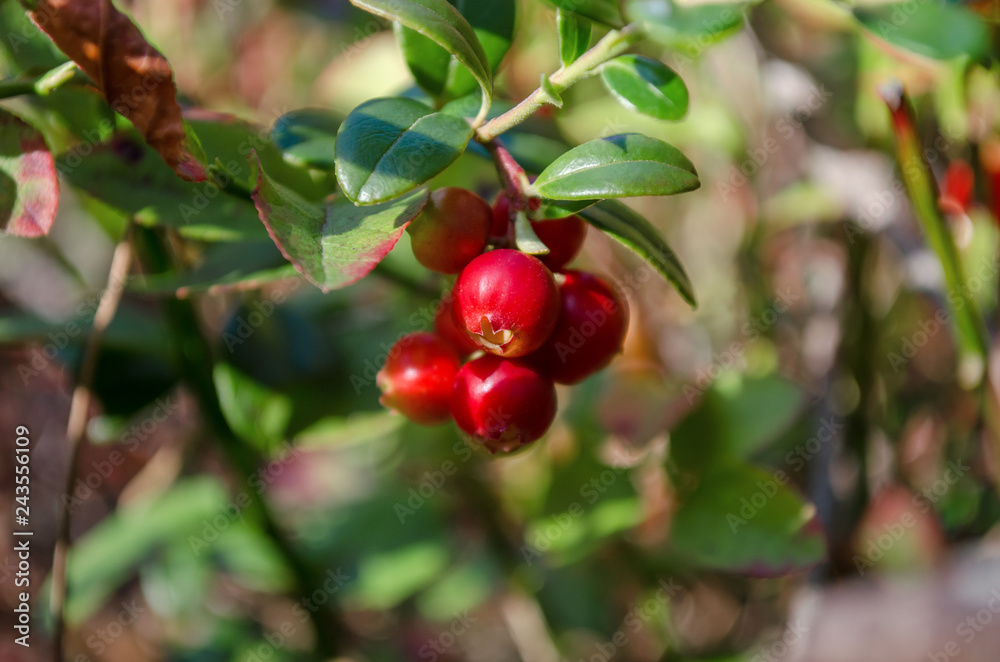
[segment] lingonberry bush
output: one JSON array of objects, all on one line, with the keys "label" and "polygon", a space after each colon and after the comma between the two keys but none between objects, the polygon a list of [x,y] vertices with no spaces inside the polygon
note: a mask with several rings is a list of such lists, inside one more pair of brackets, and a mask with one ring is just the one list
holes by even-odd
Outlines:
[{"label": "lingonberry bush", "polygon": [[0,3],[0,339],[12,346],[2,367],[4,429],[27,426],[50,443],[40,559],[54,559],[32,582],[33,626],[52,634],[54,659],[781,659],[798,624],[778,635],[787,613],[827,642],[826,615],[837,610],[793,597],[805,581],[818,585],[887,569],[928,570],[953,540],[977,540],[999,521],[994,325],[1000,214],[1000,85],[995,62],[997,19],[982,3],[686,2],[680,0],[350,0],[350,2],[21,0]]}]

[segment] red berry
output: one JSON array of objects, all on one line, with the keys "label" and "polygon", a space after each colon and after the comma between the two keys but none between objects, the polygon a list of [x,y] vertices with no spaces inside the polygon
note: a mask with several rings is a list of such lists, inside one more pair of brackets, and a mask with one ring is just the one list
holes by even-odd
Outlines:
[{"label": "red berry", "polygon": [[506,192],[501,192],[495,201],[492,207],[492,225],[490,233],[491,237],[496,238],[504,238],[507,236],[510,219],[511,201]]},{"label": "red berry", "polygon": [[587,225],[585,221],[576,215],[561,219],[532,222],[532,228],[536,235],[549,249],[549,254],[536,256],[548,267],[554,271],[560,270],[577,256],[583,245],[587,231]]},{"label": "red berry", "polygon": [[457,326],[467,331],[479,346],[489,352],[510,358],[527,355],[540,347],[553,331],[559,312],[559,292],[551,272],[535,257],[510,249],[500,249],[483,254],[472,261],[460,274],[454,288],[454,315]]},{"label": "red berry", "polygon": [[545,434],[554,419],[556,411],[556,393],[552,380],[527,361],[504,359],[487,354],[468,363],[460,369],[454,381],[451,408],[452,415],[458,426],[493,453],[500,451],[511,451],[536,440]]},{"label": "red berry", "polygon": [[555,330],[543,347],[530,358],[559,384],[575,384],[607,366],[615,355],[621,352],[629,323],[629,313],[627,303],[606,281],[592,274],[580,271],[567,271],[560,287],[561,309]]},{"label": "red berry", "polygon": [[468,190],[455,187],[448,187],[434,191],[422,212],[406,229],[411,237],[412,250],[417,260],[428,269],[442,273],[459,273],[465,265],[483,252],[487,243],[492,222],[492,209],[482,198]]},{"label": "red berry", "polygon": [[429,332],[417,332],[405,335],[396,342],[390,350],[385,364],[376,377],[376,381],[383,393],[380,401],[383,405],[399,411],[412,421],[424,425],[434,425],[448,421],[453,382],[461,364],[457,351],[443,338]]},{"label": "red berry", "polygon": [[479,350],[479,346],[473,341],[465,331],[457,326],[453,312],[454,297],[450,294],[447,299],[443,300],[435,316],[434,325],[435,333],[447,340],[461,355],[467,355]]}]

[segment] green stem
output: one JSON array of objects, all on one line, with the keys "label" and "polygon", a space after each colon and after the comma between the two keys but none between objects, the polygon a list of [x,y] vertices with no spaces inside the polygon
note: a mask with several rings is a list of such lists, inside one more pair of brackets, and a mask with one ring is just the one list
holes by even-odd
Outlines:
[{"label": "green stem", "polygon": [[593,47],[574,62],[559,69],[548,78],[548,85],[541,86],[512,109],[492,119],[477,129],[476,138],[479,142],[487,143],[532,116],[538,109],[553,101],[553,92],[558,95],[582,80],[595,74],[598,68],[606,62],[623,53],[642,39],[643,35],[639,24],[631,24],[621,29],[609,32]]},{"label": "green stem", "polygon": [[10,80],[0,81],[0,100],[29,94],[34,95],[45,96],[77,77],[79,70],[74,62],[66,62],[38,76],[22,80]]}]

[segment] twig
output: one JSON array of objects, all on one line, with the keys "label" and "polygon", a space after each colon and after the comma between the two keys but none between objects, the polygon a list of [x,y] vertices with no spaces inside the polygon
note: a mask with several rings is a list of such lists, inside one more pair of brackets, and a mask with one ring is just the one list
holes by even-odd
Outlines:
[{"label": "twig", "polygon": [[[133,254],[130,238],[131,234],[128,230],[114,252],[107,285],[98,305],[86,344],[77,383],[73,392],[66,435],[68,446],[68,462],[63,493],[67,498],[72,492],[80,446],[85,432],[92,395],[91,390],[104,333],[116,313],[125,285]],[[58,533],[53,560],[50,605],[54,626],[53,659],[58,662],[64,658],[63,649],[67,587],[66,567],[70,541],[70,508],[64,508],[60,514]]]}]

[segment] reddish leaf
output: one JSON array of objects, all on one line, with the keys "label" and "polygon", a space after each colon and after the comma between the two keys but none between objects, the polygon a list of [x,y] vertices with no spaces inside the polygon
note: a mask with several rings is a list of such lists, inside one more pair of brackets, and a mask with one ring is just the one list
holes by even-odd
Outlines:
[{"label": "reddish leaf", "polygon": [[58,205],[58,184],[54,160],[41,134],[15,116],[0,109],[0,224],[8,234],[24,237],[39,237],[47,234],[52,226]]},{"label": "reddish leaf", "polygon": [[311,203],[267,175],[255,151],[250,156],[258,172],[253,197],[259,216],[281,253],[311,282],[326,292],[353,284],[367,275],[393,248],[411,220],[419,214],[428,199],[427,189],[421,189],[385,203],[357,207],[342,196],[329,200],[325,206]]},{"label": "reddish leaf", "polygon": [[30,14],[32,19],[62,51],[80,66],[96,84],[111,108],[129,119],[145,139],[182,178],[191,181],[204,181],[206,177],[204,166],[190,151],[169,63],[145,38],[139,29],[129,18],[118,11],[110,0],[39,0]]}]

